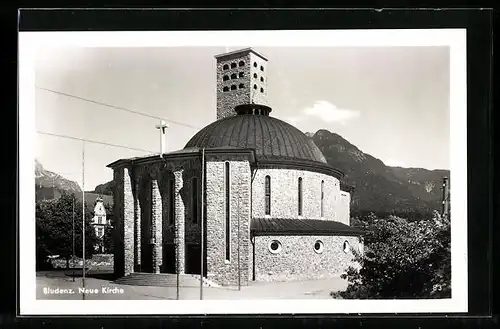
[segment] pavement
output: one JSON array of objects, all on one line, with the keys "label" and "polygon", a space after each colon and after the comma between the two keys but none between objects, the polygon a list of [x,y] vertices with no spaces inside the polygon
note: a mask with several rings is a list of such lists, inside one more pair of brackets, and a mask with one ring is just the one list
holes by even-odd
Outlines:
[{"label": "pavement", "polygon": [[[104,274],[86,277],[84,283],[81,277],[73,278],[63,271],[48,271],[44,272],[37,272],[36,282],[37,288],[37,299],[50,299],[79,300],[84,297],[80,290],[83,286],[87,289],[85,296],[85,300],[126,300],[177,299],[177,287],[169,287],[137,286],[115,284]],[[235,286],[213,287],[203,287],[203,300],[210,300],[287,299],[331,299],[330,292],[344,290],[347,286],[347,282],[339,277],[302,281],[272,282],[252,282],[247,286],[242,286],[240,290]],[[179,299],[186,300],[200,300],[200,288],[194,287],[179,287]]]}]

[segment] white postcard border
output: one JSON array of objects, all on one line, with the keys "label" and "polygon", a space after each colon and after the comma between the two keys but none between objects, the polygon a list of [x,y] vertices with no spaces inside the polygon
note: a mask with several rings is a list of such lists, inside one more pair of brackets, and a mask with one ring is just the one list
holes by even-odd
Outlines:
[{"label": "white postcard border", "polygon": [[[371,313],[391,313],[466,312],[468,307],[467,246],[467,163],[466,116],[467,112],[466,63],[466,31],[462,29],[426,29],[422,30],[347,30],[271,31],[203,31],[141,32],[19,32],[19,39],[19,246],[19,297],[21,315],[138,314],[248,314]],[[45,47],[181,47],[184,46],[265,47],[299,46],[304,47],[331,47],[450,46],[450,135],[451,151],[450,178],[451,183],[450,191],[453,198],[451,235],[452,263],[452,298],[437,300],[234,300],[209,301],[205,300],[91,300],[36,300],[35,244],[35,203],[34,174],[35,116],[34,69],[37,49]]]}]

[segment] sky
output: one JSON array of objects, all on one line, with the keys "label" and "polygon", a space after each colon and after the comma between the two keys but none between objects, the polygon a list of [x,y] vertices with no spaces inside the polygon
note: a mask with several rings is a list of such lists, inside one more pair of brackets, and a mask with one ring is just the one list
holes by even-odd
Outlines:
[{"label": "sky", "polygon": [[[95,186],[112,180],[112,170],[105,166],[116,160],[159,152],[159,132],[155,127],[160,120],[117,109],[123,108],[162,118],[168,123],[166,151],[180,150],[199,129],[216,120],[216,86],[215,55],[239,49],[218,47],[106,48],[47,48],[39,50],[36,55],[35,80],[35,122],[37,131],[124,146],[116,147],[85,142],[83,155],[81,141],[40,134],[36,135],[36,157],[44,167],[82,185],[84,161],[85,190],[93,190]],[[267,71],[268,102],[273,109],[271,115],[293,124],[303,132],[315,132],[320,129],[327,129],[340,135],[363,151],[383,161],[386,165],[432,169],[450,169],[450,124],[449,87],[450,67],[448,47],[296,47],[253,47],[269,59]],[[124,147],[141,149],[146,151],[129,150]],[[105,106],[94,102],[107,104],[115,107]]]}]

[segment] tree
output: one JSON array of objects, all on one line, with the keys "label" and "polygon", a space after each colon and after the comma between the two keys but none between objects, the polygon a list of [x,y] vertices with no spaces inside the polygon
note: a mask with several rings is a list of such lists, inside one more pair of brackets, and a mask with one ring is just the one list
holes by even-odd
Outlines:
[{"label": "tree", "polygon": [[360,227],[365,231],[365,255],[355,254],[355,259],[361,263],[362,267],[358,270],[350,266],[342,276],[349,283],[347,291],[332,293],[335,298],[357,299],[370,298],[439,298],[451,296],[451,261],[450,238],[450,222],[434,211],[433,217],[417,221],[409,221],[394,215],[382,220],[370,214],[366,219],[353,219],[353,225]]},{"label": "tree", "polygon": [[[60,198],[55,200],[39,201],[36,205],[36,230],[37,252],[37,264],[43,264],[47,256],[52,255],[58,255],[66,260],[67,267],[69,267],[69,260],[72,256],[73,250],[73,201],[74,203],[75,253],[77,257],[82,257],[83,244],[82,229],[82,203],[73,197],[75,195],[62,194]],[[96,242],[96,238],[95,233],[91,225],[91,212],[86,209],[85,216],[85,255],[87,259],[91,257],[93,253],[93,247]]]}]

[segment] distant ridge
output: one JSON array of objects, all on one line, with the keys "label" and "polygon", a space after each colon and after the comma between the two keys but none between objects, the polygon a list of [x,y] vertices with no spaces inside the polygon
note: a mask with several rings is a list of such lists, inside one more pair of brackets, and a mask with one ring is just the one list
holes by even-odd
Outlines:
[{"label": "distant ridge", "polygon": [[382,161],[361,150],[336,133],[322,129],[313,134],[308,134],[323,153],[328,163],[341,170],[345,173],[344,181],[355,188],[352,203],[352,210],[356,212],[407,213],[430,213],[434,210],[441,211],[441,198],[442,194],[441,187],[443,177],[449,177],[449,170],[429,170],[421,168],[406,168],[386,166]]}]

